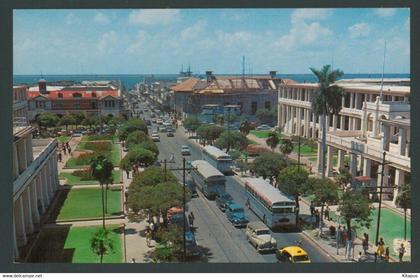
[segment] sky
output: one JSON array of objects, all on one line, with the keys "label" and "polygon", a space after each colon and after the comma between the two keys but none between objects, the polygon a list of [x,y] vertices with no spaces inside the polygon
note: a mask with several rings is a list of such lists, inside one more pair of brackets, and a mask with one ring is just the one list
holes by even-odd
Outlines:
[{"label": "sky", "polygon": [[177,74],[184,65],[184,71],[189,64],[193,73],[201,74],[208,69],[216,73],[242,73],[242,57],[245,56],[245,73],[250,74],[268,73],[271,69],[283,74],[310,73],[310,67],[320,68],[327,63],[348,73],[381,73],[385,54],[385,73],[410,73],[410,12],[408,8],[348,9],[179,9],[139,10],[15,10],[13,20],[14,74]]}]

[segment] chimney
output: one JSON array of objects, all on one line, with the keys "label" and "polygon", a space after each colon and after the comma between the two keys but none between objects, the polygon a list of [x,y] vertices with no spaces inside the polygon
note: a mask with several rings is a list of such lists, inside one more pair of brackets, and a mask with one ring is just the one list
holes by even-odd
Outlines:
[{"label": "chimney", "polygon": [[209,83],[212,81],[213,77],[212,71],[206,71],[206,76],[208,84]]},{"label": "chimney", "polygon": [[270,78],[274,79],[275,77],[276,79],[276,72],[278,71],[271,71],[269,72]]},{"label": "chimney", "polygon": [[46,80],[44,79],[40,79],[38,83],[39,93],[41,94],[45,94],[47,93]]}]

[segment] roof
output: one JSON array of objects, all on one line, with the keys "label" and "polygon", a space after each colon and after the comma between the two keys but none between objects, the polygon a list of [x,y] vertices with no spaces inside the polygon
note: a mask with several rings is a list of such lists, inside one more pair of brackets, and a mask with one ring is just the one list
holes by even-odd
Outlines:
[{"label": "roof", "polygon": [[291,255],[293,256],[302,255],[307,255],[306,251],[301,248],[302,247],[296,246],[289,246],[282,249],[286,251]]},{"label": "roof", "polygon": [[218,148],[214,146],[210,145],[208,145],[203,148],[203,152],[206,152],[212,156],[213,156],[217,159],[222,158],[227,159],[231,159],[230,155],[229,155]]},{"label": "roof", "polygon": [[192,167],[197,169],[200,174],[206,179],[212,177],[224,177],[224,175],[218,170],[205,160],[196,160],[191,163]]},{"label": "roof", "polygon": [[[48,99],[74,99],[73,94],[81,94],[81,98],[102,98],[110,96],[115,97],[119,97],[119,90],[117,89],[99,90],[101,91],[91,90],[89,86],[82,90],[79,88],[75,88],[74,90],[70,87],[62,88],[64,87],[53,87],[47,86],[48,94],[40,94],[37,87],[31,87],[28,92],[28,99],[31,99],[40,96],[46,97]],[[59,94],[63,95],[62,97],[58,98]]]},{"label": "roof", "polygon": [[188,91],[192,92],[194,89],[194,87],[199,80],[200,79],[194,78],[188,78],[182,82],[172,87],[172,89],[174,92],[183,91]]},{"label": "roof", "polygon": [[267,230],[268,228],[263,222],[259,221],[256,221],[248,223],[248,226],[255,230],[260,230],[262,229]]},{"label": "roof", "polygon": [[228,206],[233,209],[242,209],[244,208],[240,205],[236,203],[229,203]]},{"label": "roof", "polygon": [[261,178],[245,178],[245,185],[258,192],[261,197],[262,198],[268,203],[271,205],[278,202],[293,202],[294,204],[294,200],[286,195],[276,188],[274,187],[263,179]]}]

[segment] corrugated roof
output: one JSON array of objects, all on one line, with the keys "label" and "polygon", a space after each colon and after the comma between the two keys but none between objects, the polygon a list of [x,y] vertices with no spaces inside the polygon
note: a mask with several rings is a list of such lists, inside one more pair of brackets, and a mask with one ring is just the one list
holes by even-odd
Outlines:
[{"label": "corrugated roof", "polygon": [[251,187],[254,191],[258,191],[261,197],[267,202],[271,205],[278,202],[294,202],[294,200],[287,196],[267,182],[261,178],[245,178],[244,181],[245,181],[245,185]]},{"label": "corrugated roof", "polygon": [[[54,90],[48,91],[48,94],[40,94],[38,90],[32,90],[28,91],[28,99],[37,98],[35,97],[42,96],[48,99],[67,99],[65,100],[72,99],[77,99],[72,95],[75,94],[81,94],[80,98],[90,98],[88,99],[103,98],[109,96],[115,97],[119,97],[119,92],[117,89],[113,90],[103,90],[99,91],[86,89],[87,90],[80,90],[79,88],[76,90],[71,90],[71,86],[70,88],[66,88],[66,90]],[[62,97],[58,97],[60,93]]]},{"label": "corrugated roof", "polygon": [[214,146],[210,145],[208,145],[203,148],[203,152],[206,152],[215,157],[216,157],[216,159],[223,157],[225,159],[230,158],[230,156],[229,155],[218,148]]},{"label": "corrugated roof", "polygon": [[199,80],[200,79],[194,78],[190,78],[172,87],[172,90],[175,92],[181,92],[179,91],[188,92],[192,92],[194,89],[194,87]]},{"label": "corrugated roof", "polygon": [[208,179],[207,178],[216,176],[219,177],[224,177],[224,175],[218,170],[205,160],[196,160],[191,163],[192,167],[196,168],[201,174],[204,178]]}]

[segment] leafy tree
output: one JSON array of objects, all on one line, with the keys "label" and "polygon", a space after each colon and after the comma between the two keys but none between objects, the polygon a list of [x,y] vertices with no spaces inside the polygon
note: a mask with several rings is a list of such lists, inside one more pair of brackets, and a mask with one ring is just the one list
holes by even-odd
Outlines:
[{"label": "leafy tree", "polygon": [[138,144],[138,147],[140,147],[153,152],[157,158],[158,154],[159,156],[159,151],[158,147],[154,142],[149,139],[148,140],[141,142],[143,143]]},{"label": "leafy tree", "polygon": [[266,140],[266,144],[272,149],[273,153],[275,149],[278,145],[280,141],[280,138],[277,132],[270,132],[267,139]]},{"label": "leafy tree", "polygon": [[339,172],[336,177],[337,183],[343,188],[349,183],[351,182],[352,178],[352,176],[348,168],[344,167],[339,169]]},{"label": "leafy tree", "polygon": [[196,132],[196,131],[201,124],[200,120],[196,117],[194,117],[193,116],[185,119],[183,123],[184,127],[190,132]]},{"label": "leafy tree", "polygon": [[171,226],[167,228],[163,227],[158,230],[157,236],[160,240],[160,245],[156,247],[152,254],[153,261],[158,262],[171,262],[178,261],[182,258],[183,244],[183,230],[176,226]]},{"label": "leafy tree", "polygon": [[404,240],[406,240],[407,230],[407,210],[411,208],[411,188],[410,184],[408,184],[401,186],[402,187],[398,190],[398,194],[396,200],[396,204],[404,210]]},{"label": "leafy tree", "polygon": [[55,127],[58,123],[60,120],[58,116],[54,114],[47,112],[43,112],[37,116],[36,120],[39,127],[47,128],[50,127]]},{"label": "leafy tree", "polygon": [[224,115],[219,114],[215,114],[214,116],[213,114],[213,119],[212,119],[214,123],[219,124],[221,126],[223,126],[225,121],[225,119]]},{"label": "leafy tree", "polygon": [[222,127],[215,125],[204,124],[199,127],[196,132],[199,137],[205,141],[205,143],[213,144],[213,143],[221,134],[225,129]]},{"label": "leafy tree", "polygon": [[286,155],[290,154],[293,150],[294,146],[291,140],[288,139],[284,139],[281,141],[280,150],[284,155]]},{"label": "leafy tree", "polygon": [[99,256],[100,256],[100,263],[104,262],[103,261],[103,256],[106,254],[114,253],[114,243],[110,236],[110,232],[104,228],[103,229],[99,229],[93,236],[90,240],[90,247],[93,253],[94,253]]},{"label": "leafy tree", "polygon": [[287,165],[285,158],[281,155],[276,153],[268,152],[269,153],[264,153],[259,156],[255,159],[251,165],[251,170],[259,176],[261,176],[265,179],[269,178],[271,183],[273,183],[281,170],[285,168]]},{"label": "leafy tree", "polygon": [[349,190],[344,193],[339,203],[338,211],[343,219],[346,221],[348,230],[351,234],[351,224],[353,220],[360,225],[369,228],[372,219],[370,218],[372,207],[369,198],[359,190]]},{"label": "leafy tree", "polygon": [[228,152],[230,153],[227,153],[231,156],[232,160],[236,160],[240,158],[241,156],[241,152],[238,150],[235,149]]},{"label": "leafy tree", "polygon": [[95,118],[92,116],[86,115],[84,119],[82,120],[81,124],[87,126],[92,127],[93,124],[94,126],[95,122]]},{"label": "leafy tree", "polygon": [[154,163],[157,159],[156,155],[153,152],[142,147],[137,145],[134,145],[129,151],[126,155],[123,160],[125,160],[122,166],[126,167],[126,166],[141,165],[145,167],[147,167]]},{"label": "leafy tree", "polygon": [[68,125],[72,125],[76,123],[76,121],[73,115],[71,114],[66,114],[60,119],[59,124],[60,125],[64,125],[66,126],[66,130],[68,130]]},{"label": "leafy tree", "polygon": [[118,124],[123,124],[126,120],[123,118],[125,117],[119,116],[115,117],[112,117],[108,122],[108,124],[115,126],[120,125]]},{"label": "leafy tree", "polygon": [[245,120],[241,122],[240,125],[239,129],[242,134],[246,135],[250,134],[249,133],[252,129],[252,127],[249,121],[247,120]]},{"label": "leafy tree", "polygon": [[74,123],[75,123],[77,129],[77,126],[82,124],[83,120],[86,118],[84,113],[80,112],[76,112],[78,113],[73,113],[72,115],[74,119]]},{"label": "leafy tree", "polygon": [[256,116],[260,121],[262,123],[272,123],[275,119],[277,117],[277,113],[276,108],[272,109],[267,109],[263,108],[265,109],[258,109],[256,112]]},{"label": "leafy tree", "polygon": [[174,176],[172,172],[168,171],[165,173],[164,169],[160,167],[153,166],[147,168],[134,177],[130,185],[130,186],[129,190],[147,186],[154,186],[160,183],[162,183],[166,181],[173,181],[173,182],[177,181],[176,177]]},{"label": "leafy tree", "polygon": [[128,135],[129,134],[134,131],[142,131],[146,134],[148,134],[148,131],[146,123],[142,120],[138,119],[130,119],[123,124],[118,131],[118,136],[121,141],[127,140],[126,139]]},{"label": "leafy tree", "polygon": [[317,91],[316,91],[312,100],[312,110],[317,116],[321,115],[322,144],[321,147],[321,169],[320,167],[322,178],[326,177],[325,176],[326,146],[326,128],[327,130],[326,117],[328,115],[338,115],[342,107],[342,89],[335,85],[331,85],[344,74],[341,70],[332,70],[330,65],[326,65],[320,70],[311,67],[310,69],[314,74],[317,78],[319,83],[319,87]]},{"label": "leafy tree", "polygon": [[300,169],[296,166],[289,166],[289,167],[282,169],[277,176],[277,180],[278,186],[281,191],[294,196],[297,208],[296,213],[296,220],[297,226],[299,221],[299,199],[300,195],[304,194],[307,189],[307,182],[309,174],[305,169]]},{"label": "leafy tree", "polygon": [[[102,191],[102,206],[103,214],[102,212],[103,220],[103,227],[105,230],[105,214],[107,211],[107,195],[108,185],[113,183],[112,172],[114,167],[111,161],[108,161],[108,159],[101,155],[100,155],[92,159],[90,166],[90,170],[94,178],[100,183]],[[104,195],[104,185],[106,185],[105,196]]]},{"label": "leafy tree", "polygon": [[324,212],[324,208],[325,204],[336,204],[339,198],[338,195],[338,188],[337,184],[333,181],[327,178],[322,179],[318,178],[309,178],[307,181],[307,186],[308,192],[312,193],[315,197],[313,201],[317,204],[321,204],[321,211],[320,232],[321,230]]},{"label": "leafy tree", "polygon": [[226,149],[226,152],[229,152],[231,148],[232,147],[237,150],[245,150],[248,144],[248,140],[246,136],[239,132],[237,132],[223,131],[219,137],[215,142],[215,146],[222,149]]},{"label": "leafy tree", "polygon": [[146,134],[142,131],[137,130],[128,134],[125,144],[129,148],[134,145],[139,144],[147,140],[148,140],[148,138]]}]

